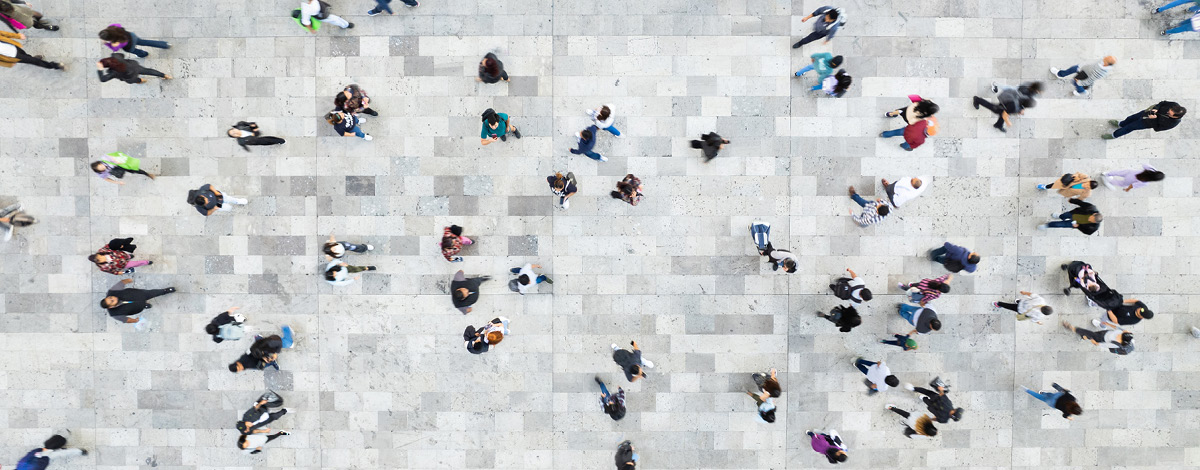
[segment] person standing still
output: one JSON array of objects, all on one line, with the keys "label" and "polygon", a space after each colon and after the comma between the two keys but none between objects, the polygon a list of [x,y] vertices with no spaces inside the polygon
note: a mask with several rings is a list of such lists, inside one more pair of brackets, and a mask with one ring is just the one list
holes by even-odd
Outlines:
[{"label": "person standing still", "polygon": [[1072,80],[1072,84],[1074,88],[1074,95],[1079,96],[1087,94],[1089,89],[1095,82],[1109,74],[1117,60],[1112,56],[1106,56],[1101,60],[1083,65],[1075,65],[1063,70],[1053,67],[1049,69],[1050,73],[1060,80]]},{"label": "person standing still", "polygon": [[[390,7],[391,0],[375,0],[376,6],[367,12],[367,16],[375,16],[385,11],[390,15],[394,15],[394,11]],[[411,8],[414,7],[419,6],[419,2],[416,0],[401,0],[406,6]]]},{"label": "person standing still", "polygon": [[807,22],[815,17],[819,18],[813,23],[813,32],[796,43],[792,47],[796,49],[822,38],[827,39],[823,42],[827,45],[834,36],[845,23],[846,19],[841,8],[837,8],[830,6],[822,6],[809,15],[801,19],[802,22]]},{"label": "person standing still", "polygon": [[443,235],[440,244],[441,253],[448,262],[461,262],[464,260],[461,256],[457,256],[461,251],[464,245],[471,245],[475,242],[467,237],[463,236],[463,228],[456,225],[444,227]]},{"label": "person standing still", "polygon": [[1186,113],[1186,108],[1175,102],[1164,100],[1147,109],[1129,116],[1122,121],[1110,120],[1109,125],[1119,128],[1109,134],[1105,134],[1101,137],[1107,140],[1119,138],[1133,131],[1147,129],[1153,129],[1156,133],[1176,128]]},{"label": "person standing still", "polygon": [[578,155],[585,155],[594,160],[604,162],[609,160],[607,158],[593,150],[597,141],[595,134],[598,130],[597,126],[593,125],[575,134],[577,138],[577,148],[568,149],[570,153]]},{"label": "person standing still", "polygon": [[565,210],[569,207],[569,199],[578,192],[577,182],[573,172],[568,172],[565,176],[556,172],[555,175],[546,178],[554,195],[559,196],[558,207]]},{"label": "person standing still", "polygon": [[343,29],[353,28],[354,24],[349,22],[342,18],[331,13],[329,4],[316,0],[301,0],[298,16],[300,24],[310,32],[314,34],[318,31],[312,22],[313,18],[314,19],[337,26]]}]

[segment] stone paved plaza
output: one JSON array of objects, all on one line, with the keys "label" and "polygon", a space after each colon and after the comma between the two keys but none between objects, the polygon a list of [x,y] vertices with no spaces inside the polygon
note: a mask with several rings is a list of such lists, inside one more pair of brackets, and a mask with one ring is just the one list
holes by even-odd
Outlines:
[{"label": "stone paved plaza", "polygon": [[[1193,108],[1200,75],[1196,32],[1161,38],[1157,32],[1188,17],[1185,7],[1151,16],[1165,0],[838,0],[849,22],[831,43],[790,48],[813,24],[799,21],[825,0],[426,0],[414,10],[394,1],[395,16],[366,17],[370,0],[331,0],[334,10],[357,26],[308,34],[286,16],[299,0],[39,0],[37,7],[62,25],[61,32],[31,31],[25,49],[68,64],[65,74],[22,65],[0,71],[5,124],[0,132],[0,205],[19,201],[41,221],[0,246],[0,459],[5,469],[51,434],[65,430],[92,454],[51,467],[93,469],[611,469],[617,443],[632,439],[645,469],[803,469],[832,467],[810,448],[805,430],[836,428],[851,447],[845,468],[1175,469],[1200,466],[1200,341],[1187,334],[1200,304],[1197,186],[1200,117],[1188,116],[1177,129],[1102,141],[1107,124],[1167,98]],[[1067,284],[1058,266],[1076,258],[1092,263],[1112,287],[1149,304],[1159,315],[1132,327],[1139,349],[1129,356],[1115,356],[1067,334],[1057,320],[1083,325],[1104,312],[1060,291]],[[909,353],[876,341],[910,327],[894,313],[903,296],[895,285],[945,273],[924,254],[947,239],[984,255],[977,273],[957,275],[935,307],[946,325]],[[1067,172],[1098,173],[1146,162],[1167,173],[1167,180],[1128,193],[1101,188],[1089,199],[1107,216],[1098,234],[1035,229],[1048,213],[1069,208],[1064,198],[1034,188]],[[967,416],[930,440],[908,440],[885,402],[918,410],[916,396],[900,388],[870,397],[851,361],[858,356],[886,360],[901,381],[921,385],[940,374]],[[136,238],[138,256],[156,261],[131,276],[139,288],[178,287],[179,293],[157,299],[139,326],[116,323],[96,304],[118,277],[98,271],[85,257],[116,236]],[[93,62],[107,55],[95,33],[112,22],[175,46],[142,61],[177,78],[135,86],[96,80]],[[286,323],[298,331],[298,344],[281,355],[281,371],[230,373],[226,368],[253,339],[215,344],[203,330],[212,316],[238,305],[254,332],[270,334]],[[932,188],[887,220],[864,230],[852,222],[847,187],[880,196],[879,179],[933,174]],[[252,457],[235,448],[235,421],[265,387],[281,392],[293,411],[276,424],[293,432]],[[881,113],[906,105],[911,92],[940,103],[941,133],[912,153],[876,135],[898,124]],[[1048,90],[1006,135],[990,127],[995,115],[971,107],[971,95],[990,97],[989,85],[1044,79]],[[876,292],[859,328],[844,334],[813,314],[838,304],[826,286],[849,266]],[[374,141],[335,136],[322,117],[348,82],[367,89],[380,116],[362,125]],[[321,244],[330,234],[377,248],[349,260],[380,267],[348,287],[323,283]],[[842,55],[855,84],[844,98],[818,97],[808,91],[815,79],[791,75],[820,50]],[[568,152],[589,108],[611,102],[624,137],[599,136],[604,164]],[[774,224],[773,242],[801,256],[797,274],[773,272],[751,245],[746,226],[755,219]],[[760,422],[750,398],[751,373],[778,367],[784,391],[776,424]],[[1080,98],[1046,70],[1116,56],[1115,71]],[[123,187],[98,180],[86,163],[117,150],[142,159],[157,181],[129,174]],[[185,203],[186,192],[205,182],[249,199],[249,205],[204,218]],[[1042,293],[1058,312],[1040,327],[990,306],[993,300],[1012,301],[1021,289]],[[483,356],[464,351],[461,331],[497,316],[510,317],[512,334]],[[657,364],[646,379],[630,385],[610,358],[609,344],[632,340]],[[494,276],[468,316],[451,307],[448,282],[456,270]],[[1048,389],[1053,381],[1073,390],[1086,411],[1072,422],[1020,391],[1020,385]],[[525,137],[482,147],[477,138],[481,111],[490,107],[510,115]],[[509,267],[540,262],[557,283],[523,297],[507,290]],[[287,144],[243,151],[223,132],[238,120],[254,121]],[[629,414],[617,422],[600,412],[594,375],[626,388]],[[459,224],[479,243],[464,250],[465,263],[447,264],[436,245],[446,225]],[[570,170],[582,189],[566,212],[556,208],[545,177]],[[489,51],[501,56],[512,82],[487,85],[474,80],[478,60]],[[647,198],[634,208],[607,194],[627,172],[641,177]],[[688,141],[713,130],[733,142],[707,165]]]}]

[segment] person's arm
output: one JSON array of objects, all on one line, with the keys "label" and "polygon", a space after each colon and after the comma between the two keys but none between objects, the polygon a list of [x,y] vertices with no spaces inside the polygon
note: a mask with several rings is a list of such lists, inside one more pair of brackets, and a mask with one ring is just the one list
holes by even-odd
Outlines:
[{"label": "person's arm", "polygon": [[1002,111],[1001,116],[1002,119],[1007,125],[1011,127],[1012,125],[1009,114],[1007,111]]},{"label": "person's arm", "polygon": [[218,208],[217,207],[213,207],[205,212],[205,216],[210,215],[217,211]]},{"label": "person's arm", "polygon": [[97,74],[99,78],[102,83],[106,82],[114,78],[113,72],[109,70],[105,70],[103,66],[97,61]]},{"label": "person's arm", "polygon": [[1021,294],[1028,297],[1032,297],[1034,295],[1030,292],[1026,291],[1020,291],[1020,295]]},{"label": "person's arm", "polygon": [[481,138],[481,145],[485,146],[490,144],[490,143],[494,142],[499,139],[496,137],[489,137],[487,138]]},{"label": "person's arm", "polygon": [[124,323],[136,323],[140,320],[136,318],[126,317],[124,321]]},{"label": "person's arm", "polygon": [[127,278],[117,281],[111,288],[110,286],[109,291],[117,291],[122,290],[129,284],[134,280]]},{"label": "person's arm", "polygon": [[637,345],[636,341],[631,341],[631,345],[634,351],[635,351],[639,350],[639,346]]},{"label": "person's arm", "polygon": [[856,273],[851,269],[850,268],[846,268],[846,271],[851,275],[849,276],[853,279],[858,277]]}]

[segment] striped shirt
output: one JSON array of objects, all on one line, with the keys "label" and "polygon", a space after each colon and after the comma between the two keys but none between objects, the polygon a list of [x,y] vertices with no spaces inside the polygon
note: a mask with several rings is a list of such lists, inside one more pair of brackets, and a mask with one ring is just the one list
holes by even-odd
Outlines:
[{"label": "striped shirt", "polygon": [[861,214],[852,216],[853,220],[863,227],[871,225],[881,221],[886,217],[879,214],[878,211],[878,207],[883,206],[888,206],[891,211],[890,205],[886,201],[882,202],[878,201],[872,201],[863,206],[863,211]]},{"label": "striped shirt", "polygon": [[924,279],[916,284],[912,284],[908,287],[916,287],[923,295],[921,302],[926,303],[939,298],[942,292],[931,287],[931,284],[937,283],[939,284],[943,283],[947,280],[949,275],[944,275],[940,277],[931,279]]},{"label": "striped shirt", "polygon": [[1080,70],[1086,74],[1087,78],[1080,80],[1075,80],[1078,85],[1086,87],[1090,86],[1100,79],[1106,77],[1113,67],[1104,65],[1103,59],[1096,62],[1082,66]]}]

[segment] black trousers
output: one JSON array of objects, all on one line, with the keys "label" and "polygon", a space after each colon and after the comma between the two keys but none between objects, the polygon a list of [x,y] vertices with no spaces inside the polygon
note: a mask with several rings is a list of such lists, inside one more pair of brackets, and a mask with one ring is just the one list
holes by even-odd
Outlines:
[{"label": "black trousers", "polygon": [[132,253],[136,250],[137,246],[131,242],[135,239],[131,237],[129,238],[117,238],[110,241],[107,246],[112,250],[121,251]]},{"label": "black trousers", "polygon": [[994,104],[978,96],[973,96],[973,103],[988,109],[999,116],[998,117],[997,121],[993,126],[1000,129],[1004,127],[1005,123],[1003,118],[1003,114],[1006,110],[997,104]]},{"label": "black trousers", "polygon": [[244,145],[273,145],[285,143],[285,140],[281,138],[272,136],[260,136],[256,137],[249,137],[244,139]]},{"label": "black trousers", "polygon": [[142,67],[138,72],[138,75],[148,75],[157,77],[161,78],[165,78],[166,76],[164,73],[151,68]]},{"label": "black trousers", "polygon": [[997,302],[997,306],[1001,308],[1007,309],[1016,312],[1018,311],[1017,304],[1015,303]]},{"label": "black trousers", "polygon": [[62,69],[61,65],[55,62],[52,62],[29,55],[23,49],[18,47],[17,49],[16,57],[20,63],[25,63],[48,69]]},{"label": "black trousers", "polygon": [[825,37],[827,32],[820,32],[814,31],[814,32],[805,37],[798,42],[793,48],[797,48]]},{"label": "black trousers", "polygon": [[[282,409],[275,412],[268,413],[268,419],[262,422],[257,424],[249,429],[253,430],[265,427],[272,422],[278,419],[287,414],[287,409]],[[269,435],[269,439],[272,439],[273,437]]]}]

